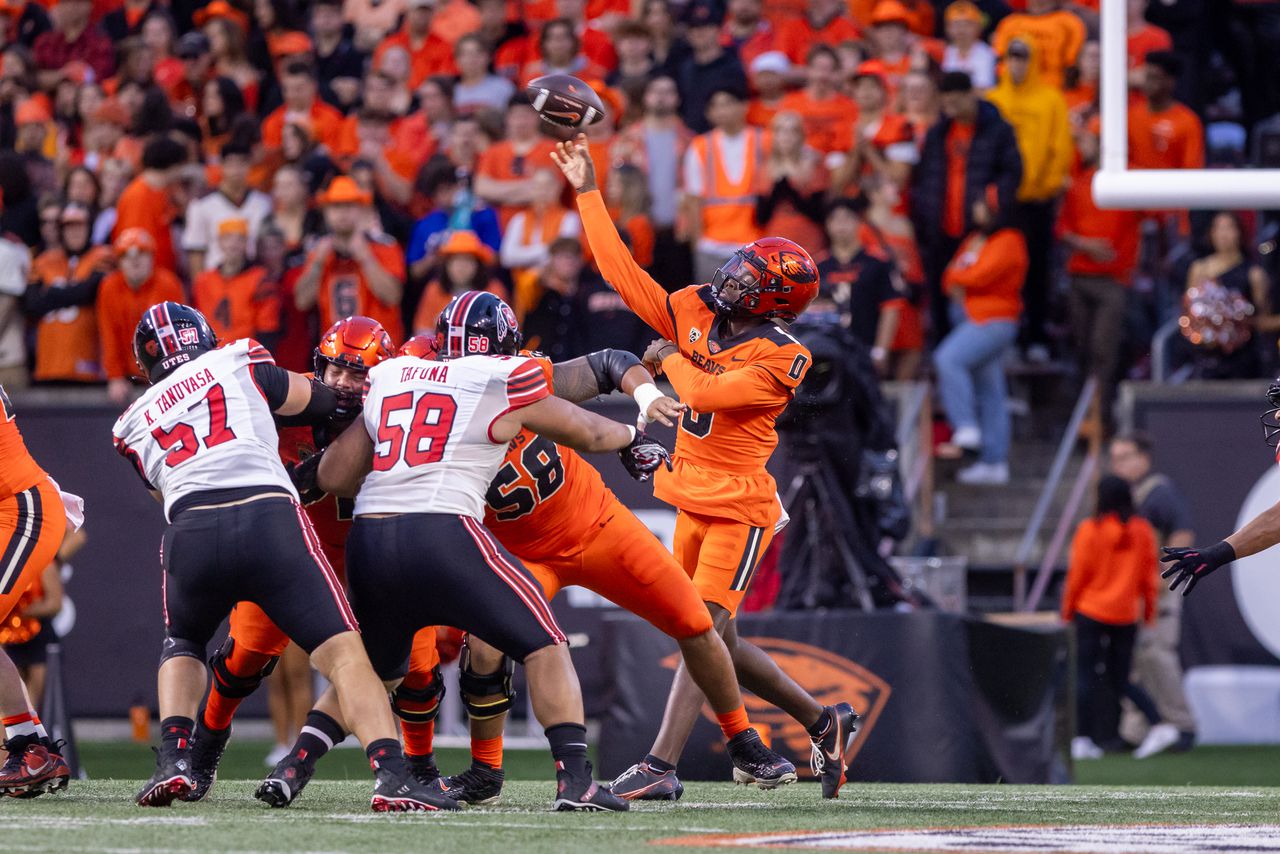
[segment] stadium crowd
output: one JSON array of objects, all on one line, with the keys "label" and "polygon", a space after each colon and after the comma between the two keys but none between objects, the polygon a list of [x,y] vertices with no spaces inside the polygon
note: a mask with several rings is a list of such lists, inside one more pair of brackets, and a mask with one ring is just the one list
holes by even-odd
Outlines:
[{"label": "stadium crowd", "polygon": [[[707,279],[735,248],[767,233],[795,238],[820,261],[823,297],[815,309],[835,313],[865,344],[882,376],[904,378],[935,370],[956,446],[981,453],[961,479],[996,484],[1007,478],[1006,362],[1078,359],[1112,398],[1117,378],[1147,370],[1146,347],[1161,322],[1186,314],[1177,360],[1199,376],[1256,376],[1273,366],[1280,313],[1273,309],[1272,279],[1251,251],[1263,222],[1255,216],[1097,210],[1089,187],[1099,154],[1097,3],[1045,0],[755,0],[256,0],[4,0],[0,7],[0,228],[0,380],[11,390],[27,383],[106,383],[113,401],[125,402],[135,375],[131,336],[142,309],[162,299],[187,301],[206,313],[220,338],[257,337],[288,367],[305,371],[320,331],[347,314],[378,319],[396,340],[429,329],[454,293],[483,288],[510,299],[532,346],[559,360],[608,346],[643,352],[647,332],[596,272],[565,182],[548,157],[554,140],[522,91],[535,76],[562,71],[590,81],[608,106],[608,116],[585,131],[614,216],[636,257],[668,289]],[[1192,168],[1268,161],[1280,102],[1280,3],[1128,0],[1129,150],[1133,168]],[[1197,306],[1215,306],[1226,321],[1206,328]]]}]

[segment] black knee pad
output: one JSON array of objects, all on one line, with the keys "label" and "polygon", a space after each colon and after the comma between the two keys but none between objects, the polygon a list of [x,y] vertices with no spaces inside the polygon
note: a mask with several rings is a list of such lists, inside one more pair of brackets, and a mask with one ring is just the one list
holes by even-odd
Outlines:
[{"label": "black knee pad", "polygon": [[203,664],[206,651],[205,645],[179,638],[167,637],[163,641],[160,661],[161,665],[172,658],[185,657],[194,658]]},{"label": "black knee pad", "polygon": [[209,665],[213,672],[216,689],[223,696],[233,699],[240,699],[250,696],[260,685],[265,678],[271,674],[279,660],[278,656],[272,658],[258,673],[242,676],[232,673],[227,666],[227,660],[234,650],[234,638],[228,637],[221,648],[209,659]]},{"label": "black knee pad", "polygon": [[[464,705],[470,718],[476,720],[486,720],[506,713],[513,707],[517,694],[512,686],[515,662],[504,654],[498,670],[490,674],[478,674],[471,669],[469,648],[464,638],[459,661],[459,683]],[[478,703],[479,698],[489,698],[500,694],[497,700],[486,699]]]},{"label": "black knee pad", "polygon": [[422,689],[409,689],[402,683],[392,692],[392,707],[396,715],[406,722],[423,724],[432,722],[437,718],[441,702],[446,694],[446,687],[438,664],[432,671],[432,681]]}]

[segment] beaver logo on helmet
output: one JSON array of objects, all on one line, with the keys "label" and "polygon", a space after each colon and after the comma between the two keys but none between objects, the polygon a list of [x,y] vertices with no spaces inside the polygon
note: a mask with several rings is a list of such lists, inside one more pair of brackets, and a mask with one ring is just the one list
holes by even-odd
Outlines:
[{"label": "beaver logo on helmet", "polygon": [[[715,273],[710,284],[712,300],[716,313],[724,317],[777,319],[787,322],[794,320],[816,296],[818,291],[817,266],[804,248],[786,238],[768,237],[751,243],[734,252],[733,256]],[[732,285],[733,291],[725,290]]]}]

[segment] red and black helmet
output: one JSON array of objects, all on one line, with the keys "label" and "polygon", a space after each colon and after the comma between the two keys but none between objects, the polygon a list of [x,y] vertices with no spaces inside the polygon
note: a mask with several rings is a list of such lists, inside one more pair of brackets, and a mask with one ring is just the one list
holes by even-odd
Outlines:
[{"label": "red and black helmet", "polygon": [[[778,237],[766,237],[743,246],[714,274],[710,284],[717,313],[723,316],[738,318],[775,318],[789,322],[795,319],[817,295],[819,284],[817,265],[805,249],[793,241]],[[737,297],[731,301],[723,295],[724,284],[732,279],[741,289]]]},{"label": "red and black helmet", "polygon": [[411,337],[404,342],[396,353],[397,357],[410,356],[427,360],[435,360],[437,356],[437,340],[435,335],[419,334]]},{"label": "red and black helmet", "polygon": [[325,366],[329,364],[360,371],[366,371],[393,355],[393,344],[387,332],[376,320],[363,316],[350,316],[335,323],[323,334],[313,354],[314,372],[317,379],[323,380]]},{"label": "red and black helmet", "polygon": [[202,353],[217,348],[218,339],[202,313],[193,307],[170,301],[166,301],[152,306],[145,311],[135,330],[133,341],[135,360],[146,378],[152,383],[157,382],[177,368]]},{"label": "red and black helmet", "polygon": [[505,301],[488,291],[468,291],[456,296],[439,315],[437,322],[437,359],[450,359],[478,355],[494,356],[515,355],[519,350],[523,340],[513,311]]}]

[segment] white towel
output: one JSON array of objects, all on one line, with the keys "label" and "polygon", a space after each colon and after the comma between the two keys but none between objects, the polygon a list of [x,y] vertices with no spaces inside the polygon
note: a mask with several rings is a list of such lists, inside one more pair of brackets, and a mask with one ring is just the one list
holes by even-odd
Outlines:
[{"label": "white towel", "polygon": [[84,523],[84,501],[80,496],[63,491],[56,481],[50,476],[49,481],[59,493],[63,504],[68,526],[70,532],[78,531]]}]

